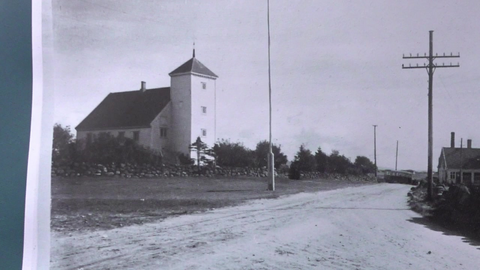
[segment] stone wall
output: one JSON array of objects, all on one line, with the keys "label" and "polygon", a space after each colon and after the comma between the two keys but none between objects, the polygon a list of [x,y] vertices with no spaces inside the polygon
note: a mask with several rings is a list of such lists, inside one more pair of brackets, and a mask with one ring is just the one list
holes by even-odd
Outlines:
[{"label": "stone wall", "polygon": [[[71,166],[65,166],[61,167],[57,166],[52,166],[52,176],[69,177],[92,176],[98,177],[107,176],[113,176],[127,178],[143,178],[182,177],[187,177],[204,176],[211,177],[215,176],[234,177],[239,177],[243,176],[250,177],[267,177],[268,172],[266,168],[216,168],[202,167],[199,173],[196,166],[166,165],[158,166],[127,164],[98,164],[76,163]],[[301,179],[320,179],[364,181],[373,181],[374,178],[367,176],[356,176],[333,174],[324,174],[317,172],[302,172]],[[288,178],[288,173],[276,172],[276,177]]]}]

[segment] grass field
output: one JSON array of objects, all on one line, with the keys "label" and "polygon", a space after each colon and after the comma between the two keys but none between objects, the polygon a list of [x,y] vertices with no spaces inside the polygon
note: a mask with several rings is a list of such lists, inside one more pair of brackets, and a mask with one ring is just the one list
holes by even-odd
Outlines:
[{"label": "grass field", "polygon": [[267,183],[267,178],[211,178],[201,177],[179,178],[163,178],[159,179],[149,178],[128,179],[124,178],[87,177],[69,178],[52,177],[52,210],[51,225],[52,229],[58,232],[87,231],[109,229],[160,220],[172,216],[192,213],[222,207],[237,205],[247,200],[276,198],[280,196],[302,192],[311,192],[334,189],[351,186],[370,184],[367,182],[335,181],[331,180],[291,180],[283,178],[276,178],[276,192],[266,191]]}]

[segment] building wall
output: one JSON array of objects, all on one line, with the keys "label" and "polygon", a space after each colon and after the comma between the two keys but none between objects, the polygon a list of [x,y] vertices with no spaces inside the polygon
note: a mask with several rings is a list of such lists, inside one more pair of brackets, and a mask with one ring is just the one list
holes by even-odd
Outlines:
[{"label": "building wall", "polygon": [[[171,140],[172,150],[186,154],[190,154],[191,158],[196,158],[196,154],[190,151],[189,147],[198,137],[210,147],[213,147],[216,139],[215,134],[216,130],[215,123],[216,108],[215,103],[216,87],[215,78],[194,74],[184,74],[171,77],[171,123],[172,137],[168,138]],[[207,108],[204,114],[202,107]],[[206,135],[202,134],[205,129]]]},{"label": "building wall", "polygon": [[137,131],[139,132],[139,139],[138,143],[146,147],[150,147],[151,149],[151,128],[133,128],[131,129],[117,129],[105,130],[83,131],[77,131],[77,141],[82,141],[85,143],[87,139],[87,134],[92,134],[92,138],[94,139],[101,133],[109,133],[114,136],[118,136],[120,132],[125,132],[124,135],[125,138],[129,138],[133,139],[134,137],[134,132]]},{"label": "building wall", "polygon": [[[474,184],[479,185],[480,183],[480,170],[469,170],[449,169],[445,169],[447,170],[442,170],[444,171],[444,175],[445,183],[455,183]],[[440,173],[440,168],[439,170],[439,175]],[[441,179],[440,182],[442,182]]]},{"label": "building wall", "polygon": [[171,100],[171,121],[170,123],[172,136],[170,138],[171,150],[177,152],[188,154],[190,153],[189,147],[191,143],[191,75],[185,74],[171,77],[171,87],[170,85],[171,93],[170,92]]},{"label": "building wall", "polygon": [[[171,103],[169,103],[156,118],[152,121],[151,125],[150,136],[151,141],[150,142],[150,148],[156,151],[163,152],[170,147],[169,140],[173,138],[171,132],[170,122],[171,116]],[[167,128],[167,137],[161,137],[160,128]]]},{"label": "building wall", "polygon": [[[215,79],[210,77],[193,75],[192,78],[192,121],[190,142],[194,142],[199,136],[202,141],[208,145],[208,147],[213,147],[216,140],[215,135],[215,114],[216,116],[215,107],[215,96],[216,86]],[[202,107],[206,107],[206,113],[202,112]],[[202,135],[202,130],[206,130],[206,136]],[[203,89],[203,84],[205,84],[205,89]]]}]

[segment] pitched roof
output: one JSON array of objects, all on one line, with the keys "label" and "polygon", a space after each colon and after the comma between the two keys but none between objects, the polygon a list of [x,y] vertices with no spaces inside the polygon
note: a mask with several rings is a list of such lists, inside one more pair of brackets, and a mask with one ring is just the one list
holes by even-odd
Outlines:
[{"label": "pitched roof", "polygon": [[170,76],[175,75],[187,73],[194,73],[208,76],[217,78],[219,77],[215,74],[199,61],[194,57],[193,57],[170,73],[169,74]]},{"label": "pitched roof", "polygon": [[134,91],[110,93],[76,128],[78,130],[94,130],[141,127],[150,127],[150,124],[155,118],[165,107],[170,101],[170,87],[162,88],[148,89],[143,92],[139,90]]},{"label": "pitched roof", "polygon": [[444,147],[442,151],[446,161],[447,169],[480,169],[480,148],[448,148]]}]

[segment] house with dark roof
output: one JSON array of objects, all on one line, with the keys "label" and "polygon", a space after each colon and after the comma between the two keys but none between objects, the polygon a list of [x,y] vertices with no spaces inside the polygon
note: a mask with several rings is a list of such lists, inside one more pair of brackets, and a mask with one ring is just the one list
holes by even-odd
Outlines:
[{"label": "house with dark roof", "polygon": [[139,90],[116,92],[108,94],[102,102],[76,127],[77,133],[77,140],[88,143],[96,139],[99,133],[105,132],[120,137],[130,138],[138,143],[162,154],[172,153],[177,154],[181,153],[191,155],[189,147],[199,136],[208,146],[213,146],[215,142],[215,98],[216,86],[215,81],[219,77],[199,61],[195,56],[195,49],[192,58],[169,73],[170,79],[170,87],[146,89],[146,82],[142,82]]},{"label": "house with dark roof", "polygon": [[472,140],[467,140],[467,146],[465,149],[462,145],[460,148],[455,147],[455,133],[451,132],[451,147],[443,147],[440,154],[438,165],[438,169],[439,181],[442,183],[460,183],[480,185],[480,148],[472,148]]}]

